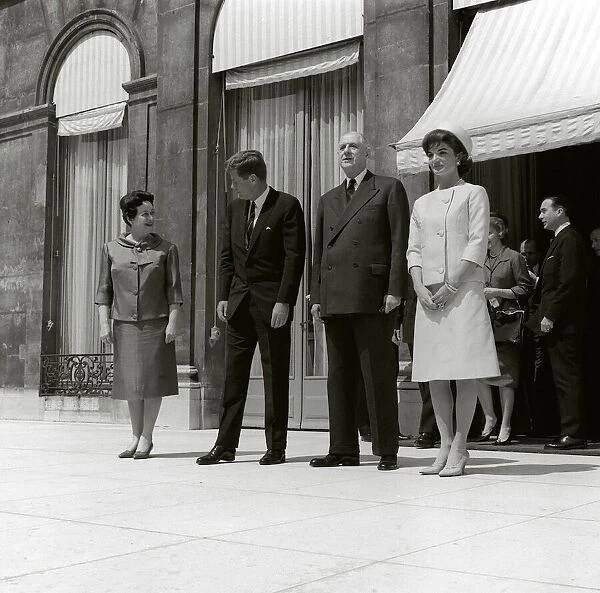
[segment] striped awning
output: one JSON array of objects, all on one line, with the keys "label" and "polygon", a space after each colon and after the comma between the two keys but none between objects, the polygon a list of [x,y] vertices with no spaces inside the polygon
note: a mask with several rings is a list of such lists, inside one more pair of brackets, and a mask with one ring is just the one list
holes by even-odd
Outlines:
[{"label": "striped awning", "polygon": [[363,32],[363,0],[224,0],[215,27],[213,47],[213,72],[224,71],[265,61],[362,36]]},{"label": "striped awning", "polygon": [[[71,133],[89,133],[100,130],[95,128],[94,121],[103,126],[109,125],[109,118],[113,124],[109,127],[117,127],[121,124],[128,95],[121,85],[131,79],[129,55],[126,48],[115,36],[107,32],[94,32],[84,37],[71,49],[60,68],[54,89],[53,101],[56,105],[56,115],[59,119],[69,116],[71,121],[83,131],[77,132],[71,124]],[[86,121],[87,113],[92,119]],[[115,115],[120,109],[120,115]]]},{"label": "striped awning", "polygon": [[600,53],[597,48],[600,37],[600,2],[593,0],[527,0],[522,2],[494,5],[478,12],[452,70],[432,103],[410,132],[395,145],[399,173],[419,172],[427,169],[426,160],[420,145],[423,136],[442,122],[454,122],[468,130],[473,139],[473,159],[479,161],[541,151],[600,140]]},{"label": "striped awning", "polygon": [[485,4],[488,4],[498,0],[453,0],[453,6],[454,10],[473,7]]},{"label": "striped awning", "polygon": [[226,72],[226,90],[276,83],[293,79],[322,74],[350,66],[358,62],[360,51],[360,40],[352,40],[351,41],[293,55],[259,64],[233,69]]}]

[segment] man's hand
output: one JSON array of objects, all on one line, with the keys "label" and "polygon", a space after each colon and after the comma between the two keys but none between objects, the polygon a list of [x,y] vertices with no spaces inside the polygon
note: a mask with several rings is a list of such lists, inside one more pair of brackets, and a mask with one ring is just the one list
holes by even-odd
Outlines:
[{"label": "man's hand", "polygon": [[217,305],[217,315],[220,320],[224,322],[227,322],[227,317],[226,319],[227,311],[228,301],[219,301]]},{"label": "man's hand", "polygon": [[271,324],[271,328],[276,329],[282,327],[287,321],[289,314],[289,304],[285,303],[275,303],[272,313]]},{"label": "man's hand", "polygon": [[313,304],[311,307],[311,313],[313,317],[313,321],[320,322],[322,323],[321,313],[320,315],[321,309],[320,304]]},{"label": "man's hand", "polygon": [[544,317],[541,321],[540,325],[541,327],[541,331],[544,333],[549,333],[552,329],[554,324],[552,320],[551,320],[546,317]]},{"label": "man's hand", "polygon": [[393,295],[385,295],[384,302],[384,310],[385,314],[387,314],[394,309],[398,307],[401,303],[401,298]]}]

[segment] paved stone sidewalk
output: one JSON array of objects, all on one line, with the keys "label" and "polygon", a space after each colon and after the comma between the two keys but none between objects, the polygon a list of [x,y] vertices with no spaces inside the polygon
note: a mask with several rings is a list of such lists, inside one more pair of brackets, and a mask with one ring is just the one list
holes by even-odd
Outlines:
[{"label": "paved stone sidewalk", "polygon": [[581,593],[600,589],[600,457],[481,451],[473,451],[467,474],[460,478],[420,477],[418,468],[431,463],[436,451],[401,448],[401,470],[380,473],[366,446],[361,468],[312,469],[306,464],[313,455],[326,453],[328,440],[326,433],[292,432],[289,437],[288,464],[263,468],[256,463],[264,451],[262,431],[244,430],[237,462],[207,467],[196,467],[194,458],[211,447],[216,431],[189,432],[157,430],[151,460],[120,460],[115,456],[127,443],[130,434],[125,426],[0,421],[0,591],[14,593],[120,593],[134,591],[149,593],[469,593]]}]

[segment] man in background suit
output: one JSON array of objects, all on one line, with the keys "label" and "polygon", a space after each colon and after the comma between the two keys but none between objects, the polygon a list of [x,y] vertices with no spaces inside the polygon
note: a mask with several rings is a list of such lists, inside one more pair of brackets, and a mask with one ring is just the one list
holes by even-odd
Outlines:
[{"label": "man in background suit", "polygon": [[561,426],[561,436],[553,442],[545,445],[545,449],[560,450],[587,447],[583,423],[584,391],[582,361],[583,337],[585,322],[585,250],[582,238],[570,225],[571,204],[567,197],[558,195],[545,198],[541,204],[539,217],[545,229],[555,234],[540,268],[539,278],[532,298],[532,315],[527,325],[535,334],[542,337],[549,356],[558,401]]},{"label": "man in background suit", "polygon": [[262,465],[285,463],[289,398],[289,374],[292,315],[305,262],[305,231],[304,218],[300,203],[295,197],[275,190],[266,184],[266,167],[262,154],[252,149],[234,154],[227,162],[227,171],[231,178],[231,187],[239,197],[229,204],[224,231],[220,261],[218,318],[227,323],[223,409],[216,444],[209,453],[197,459],[199,466],[234,460],[240,434],[249,381],[252,360],[257,343],[261,354],[265,395],[265,427],[267,451],[258,463]]},{"label": "man in background suit", "polygon": [[359,465],[359,449],[356,412],[356,368],[361,368],[371,427],[373,453],[381,457],[378,470],[396,470],[399,433],[396,384],[397,362],[394,345],[391,340],[395,324],[395,311],[406,291],[407,279],[406,251],[409,221],[408,202],[402,184],[396,179],[375,175],[367,170],[368,145],[361,133],[351,132],[341,138],[338,150],[340,165],[346,178],[344,182],[321,197],[318,208],[315,234],[311,292],[311,311],[316,320],[322,319],[325,324],[329,369],[327,382],[330,432],[330,447],[327,456],[311,459],[312,467],[330,467],[344,465]]}]

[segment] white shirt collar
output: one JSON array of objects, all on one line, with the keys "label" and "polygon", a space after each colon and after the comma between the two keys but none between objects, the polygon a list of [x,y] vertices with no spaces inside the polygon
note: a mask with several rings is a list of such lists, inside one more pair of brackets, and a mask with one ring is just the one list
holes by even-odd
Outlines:
[{"label": "white shirt collar", "polygon": [[255,225],[259,215],[264,205],[267,196],[271,188],[268,185],[265,190],[259,197],[254,200],[255,206],[255,212],[254,225]]},{"label": "white shirt collar", "polygon": [[[355,191],[359,186],[363,180],[367,172],[367,171],[366,167],[364,170],[355,177],[354,178],[356,183],[355,187]],[[351,178],[346,178],[345,183],[347,188],[348,183],[350,179]]]},{"label": "white shirt collar", "polygon": [[570,225],[570,224],[569,220],[558,227],[555,231],[555,237],[565,228]]}]

